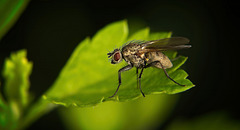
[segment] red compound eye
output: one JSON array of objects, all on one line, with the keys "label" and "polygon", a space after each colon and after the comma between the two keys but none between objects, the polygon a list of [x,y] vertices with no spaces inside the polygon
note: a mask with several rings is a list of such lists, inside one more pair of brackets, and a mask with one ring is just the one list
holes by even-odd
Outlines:
[{"label": "red compound eye", "polygon": [[119,52],[116,52],[114,55],[114,60],[117,61],[121,58],[121,56]]}]

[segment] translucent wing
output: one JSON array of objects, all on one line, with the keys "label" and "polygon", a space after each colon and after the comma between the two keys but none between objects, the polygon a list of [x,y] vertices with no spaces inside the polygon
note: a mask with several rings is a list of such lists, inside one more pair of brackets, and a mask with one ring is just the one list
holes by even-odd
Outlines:
[{"label": "translucent wing", "polygon": [[168,38],[157,40],[149,41],[142,44],[143,45],[143,49],[150,50],[157,50],[161,51],[168,50],[177,50],[182,49],[189,48],[192,46],[190,45],[184,45],[189,43],[189,39],[182,37],[171,37],[173,38]]}]

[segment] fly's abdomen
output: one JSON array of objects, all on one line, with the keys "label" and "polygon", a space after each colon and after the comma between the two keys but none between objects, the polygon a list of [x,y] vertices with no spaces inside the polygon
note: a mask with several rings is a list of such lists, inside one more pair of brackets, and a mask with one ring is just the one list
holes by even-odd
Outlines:
[{"label": "fly's abdomen", "polygon": [[[162,66],[163,64],[164,69],[169,68],[171,68],[173,66],[169,58],[162,53],[160,52],[149,52],[145,54],[146,60],[147,60],[147,64],[150,64],[152,62],[157,61],[161,62]],[[154,67],[161,68],[163,67],[159,64],[161,63],[157,63]]]}]

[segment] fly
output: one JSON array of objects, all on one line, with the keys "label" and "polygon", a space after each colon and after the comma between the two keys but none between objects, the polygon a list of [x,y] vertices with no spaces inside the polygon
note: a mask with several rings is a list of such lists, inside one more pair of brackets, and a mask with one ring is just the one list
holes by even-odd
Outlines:
[{"label": "fly", "polygon": [[[111,64],[117,64],[124,60],[126,61],[128,65],[122,68],[118,71],[118,86],[115,92],[110,98],[114,97],[117,93],[122,82],[121,81],[121,73],[125,71],[127,71],[133,68],[134,67],[136,67],[137,83],[137,87],[140,91],[143,96],[145,97],[145,95],[142,90],[141,87],[141,77],[143,73],[143,70],[150,67],[155,67],[163,70],[167,78],[168,78],[176,84],[180,86],[186,86],[177,82],[170,77],[167,72],[166,69],[173,67],[172,63],[168,57],[162,53],[162,51],[173,50],[186,49],[191,47],[191,45],[185,45],[189,43],[189,39],[182,37],[171,37],[173,38],[168,38],[156,40],[148,41],[132,41],[125,45],[121,48],[115,49],[114,51],[107,53],[109,59],[110,57],[111,59]],[[138,71],[140,68],[140,75]]]}]

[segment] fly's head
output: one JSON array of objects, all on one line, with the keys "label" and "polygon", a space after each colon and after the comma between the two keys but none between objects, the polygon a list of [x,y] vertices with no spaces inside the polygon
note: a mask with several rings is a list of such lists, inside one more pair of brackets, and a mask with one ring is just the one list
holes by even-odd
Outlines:
[{"label": "fly's head", "polygon": [[119,49],[115,49],[114,51],[107,53],[109,59],[110,57],[111,61],[111,64],[117,64],[121,62],[122,60],[122,54],[120,50]]}]

